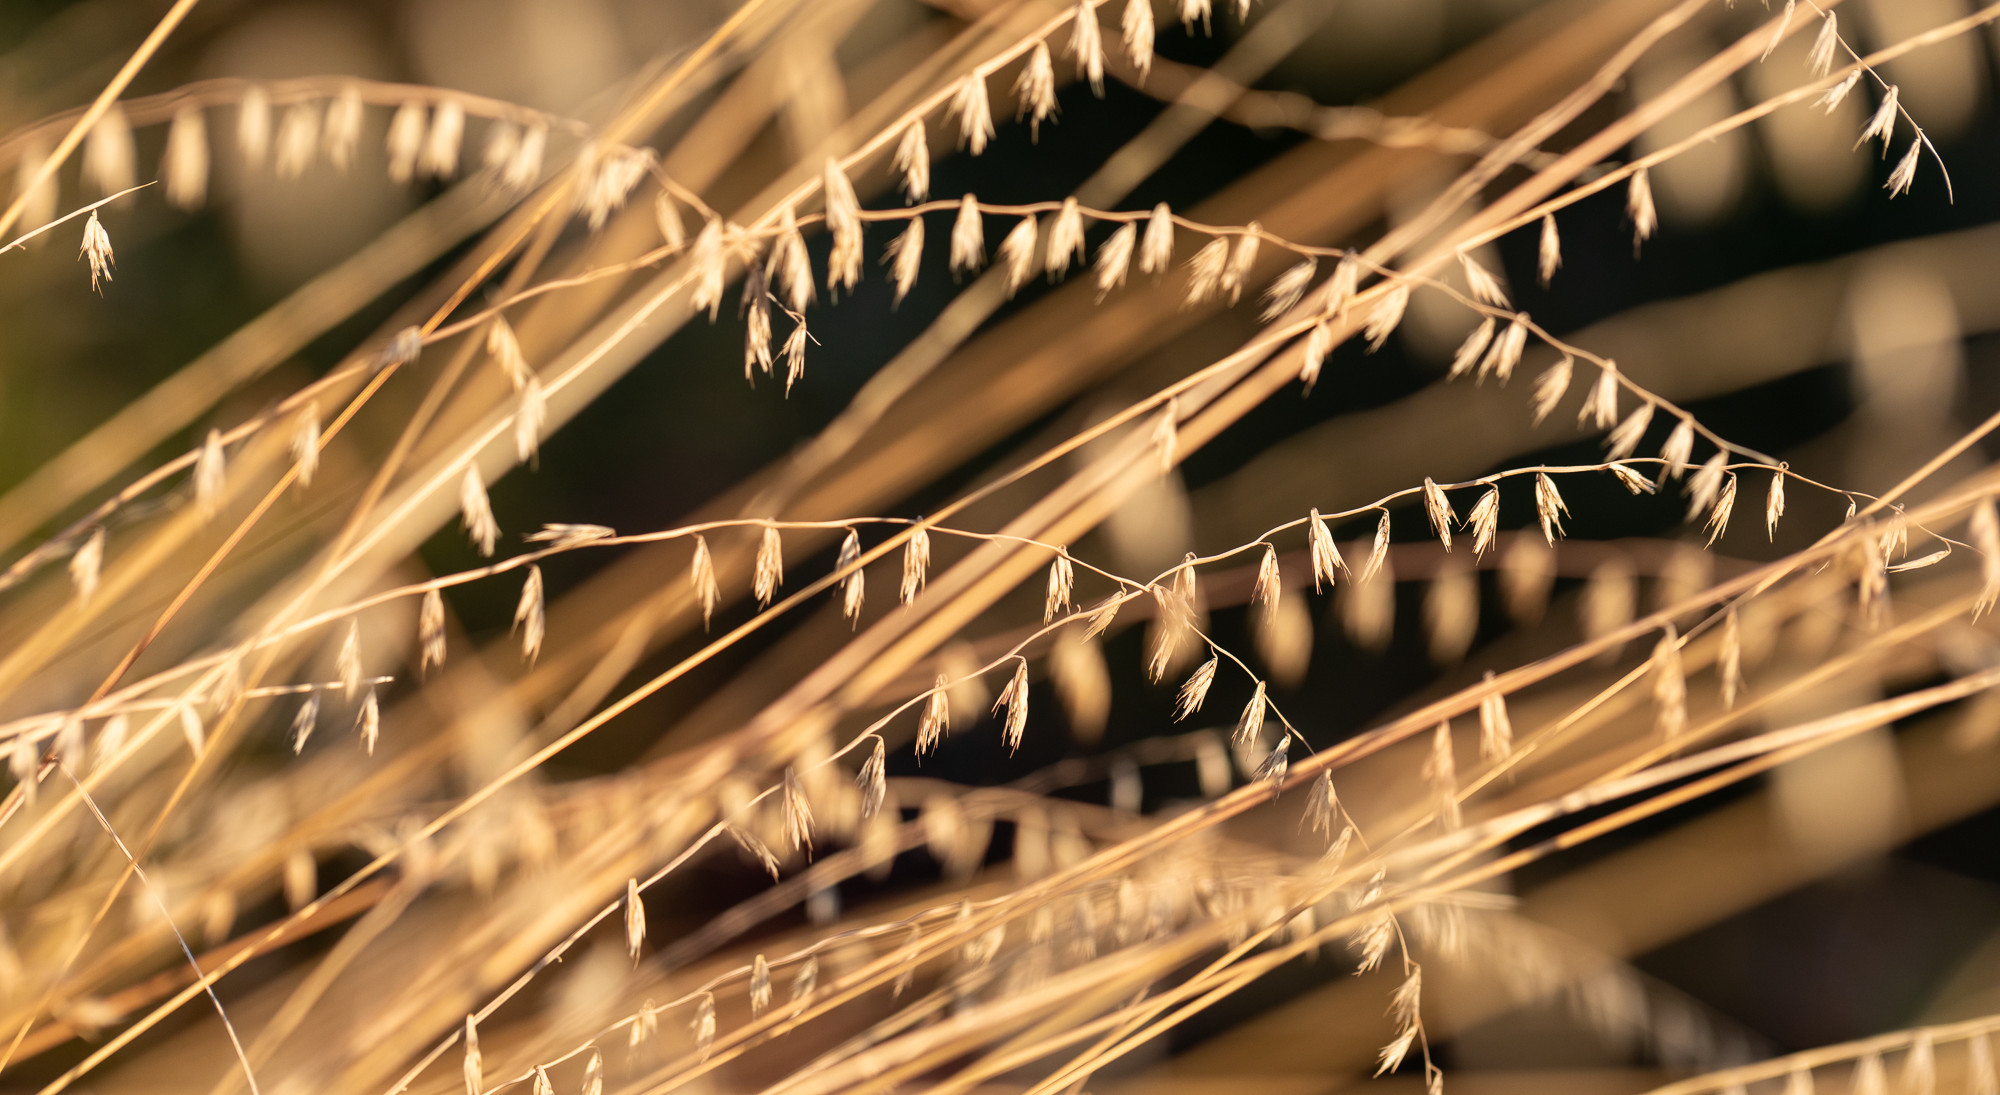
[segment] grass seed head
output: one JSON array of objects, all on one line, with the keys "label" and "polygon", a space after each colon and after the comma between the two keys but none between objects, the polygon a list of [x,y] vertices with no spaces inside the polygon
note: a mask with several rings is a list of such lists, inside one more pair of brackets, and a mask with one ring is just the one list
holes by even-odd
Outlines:
[{"label": "grass seed head", "polygon": [[1029,118],[1031,128],[1031,141],[1038,140],[1040,124],[1056,113],[1057,109],[1052,62],[1046,41],[1038,41],[1033,48],[1013,87],[1017,102],[1016,119]]},{"label": "grass seed head", "polygon": [[[1147,220],[1139,255],[1139,265],[1142,272],[1151,274],[1162,273],[1171,265],[1175,242],[1176,229],[1168,204],[1161,201],[1154,206]],[[1142,0],[1129,0],[1136,5]]]},{"label": "grass seed head", "polygon": [[914,118],[905,128],[899,140],[893,161],[895,169],[903,175],[900,182],[907,203],[920,203],[928,198],[930,186],[930,161],[925,124],[922,118]]},{"label": "grass seed head", "polygon": [[1451,526],[1457,518],[1444,491],[1430,477],[1425,477],[1422,490],[1424,507],[1434,533],[1448,553],[1452,546]]},{"label": "grass seed head", "polygon": [[1065,199],[1051,222],[1044,259],[1045,272],[1052,281],[1059,280],[1073,262],[1082,262],[1085,255],[1084,234],[1078,201],[1072,196]]},{"label": "grass seed head", "polygon": [[320,150],[320,132],[322,121],[322,105],[315,101],[303,101],[286,108],[277,130],[274,172],[280,178],[298,178],[312,165]]},{"label": "grass seed head", "polygon": [[1121,18],[1122,41],[1128,59],[1137,73],[1139,81],[1142,85],[1149,74],[1153,58],[1156,31],[1151,0],[1127,0]]},{"label": "grass seed head", "polygon": [[1088,0],[1078,0],[1072,15],[1072,30],[1069,47],[1075,63],[1076,75],[1086,80],[1095,96],[1102,98],[1104,91],[1104,55],[1101,29],[1097,17],[1096,6]]},{"label": "grass seed head", "polygon": [[1557,224],[1552,214],[1545,214],[1540,225],[1537,272],[1540,283],[1545,287],[1549,285],[1553,277],[1562,264],[1561,247]]},{"label": "grass seed head", "polygon": [[188,103],[177,109],[170,124],[161,166],[167,201],[179,209],[190,210],[200,207],[205,201],[210,171],[210,155],[204,113],[198,105]]},{"label": "grass seed head", "polygon": [[93,291],[101,293],[101,283],[113,280],[111,271],[116,265],[111,243],[97,213],[94,209],[85,223],[78,257],[87,261]]}]

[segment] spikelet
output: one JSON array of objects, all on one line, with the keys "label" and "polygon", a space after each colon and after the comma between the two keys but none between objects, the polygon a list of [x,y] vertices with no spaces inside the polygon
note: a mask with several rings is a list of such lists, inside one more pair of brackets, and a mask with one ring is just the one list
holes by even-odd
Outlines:
[{"label": "spikelet", "polygon": [[88,604],[99,586],[104,553],[106,535],[103,526],[98,526],[71,557],[68,568],[79,604]]},{"label": "spikelet", "polygon": [[1422,489],[1424,507],[1434,532],[1448,553],[1451,549],[1452,543],[1451,528],[1456,516],[1444,491],[1431,478],[1425,477]]},{"label": "spikelet", "polygon": [[[1151,274],[1164,272],[1171,264],[1175,240],[1175,227],[1169,207],[1164,201],[1156,204],[1148,217],[1139,253],[1139,265],[1142,272]],[[1130,0],[1136,4],[1140,0]]]},{"label": "spikelet", "polygon": [[774,361],[771,350],[772,329],[771,320],[771,298],[762,263],[752,263],[746,271],[739,308],[745,317],[744,373],[746,381],[754,381],[754,371],[760,370],[766,375],[770,374]]},{"label": "spikelet", "polygon": [[1180,721],[1199,711],[1214,681],[1219,664],[1219,655],[1212,654],[1210,658],[1199,665],[1182,684],[1176,695],[1174,721]]},{"label": "spikelet", "polygon": [[1282,577],[1279,569],[1275,547],[1267,543],[1261,558],[1252,593],[1252,602],[1263,607],[1267,623],[1276,616],[1282,593]]},{"label": "spikelet", "polygon": [[1811,1070],[1807,1067],[1794,1067],[1789,1071],[1783,1091],[1783,1095],[1814,1095],[1814,1084]]},{"label": "spikelet", "polygon": [[503,316],[497,316],[488,327],[485,342],[485,350],[508,381],[513,390],[518,392],[523,388],[532,374],[513,329]]},{"label": "spikelet", "polygon": [[189,103],[178,107],[169,127],[165,150],[162,159],[162,174],[168,202],[185,211],[197,208],[205,201],[210,159],[204,114],[199,106]]},{"label": "spikelet", "polygon": [[1858,67],[1844,79],[1825,91],[1815,101],[1815,105],[1822,107],[1830,115],[1857,84],[1863,72]]},{"label": "spikelet", "polygon": [[1078,203],[1073,196],[1064,199],[1050,226],[1044,260],[1044,269],[1051,280],[1060,280],[1072,262],[1082,262],[1085,256],[1084,235]]},{"label": "spikelet", "polygon": [[[1291,310],[1300,300],[1316,275],[1318,262],[1310,256],[1283,271],[1265,290],[1265,304],[1259,317],[1267,322]],[[1330,305],[1329,312],[1340,310],[1346,302],[1342,299]]]},{"label": "spikelet", "polygon": [[759,1014],[770,1005],[772,993],[770,968],[767,960],[762,953],[754,955],[749,983],[749,997],[753,1015]]},{"label": "spikelet", "polygon": [[1909,192],[1912,188],[1923,145],[1923,140],[1920,134],[1912,140],[1885,182],[1884,188],[1889,190],[1892,198]]},{"label": "spikelet", "polygon": [[1332,839],[1339,812],[1338,800],[1329,772],[1323,770],[1314,780],[1301,825],[1328,840]]},{"label": "spikelet", "polygon": [[1573,374],[1573,358],[1567,354],[1537,377],[1533,398],[1533,425],[1538,427],[1549,415],[1567,394]]},{"label": "spikelet", "polygon": [[996,715],[1001,707],[1007,708],[1002,730],[1002,741],[1011,753],[1017,750],[1023,738],[1028,710],[1029,690],[1027,662],[1023,659],[1017,662],[1015,671],[1008,683],[1000,692],[993,709]]},{"label": "spikelet", "polygon": [[1150,441],[1156,455],[1160,472],[1163,476],[1173,470],[1178,454],[1178,408],[1177,397],[1170,397],[1155,421]]},{"label": "spikelet", "polygon": [[780,295],[794,313],[801,312],[813,302],[816,296],[809,258],[792,211],[789,207],[782,211],[778,234],[771,258],[771,264]]},{"label": "spikelet", "polygon": [[858,564],[861,551],[858,532],[850,527],[845,533],[836,562],[836,571],[851,571],[841,581],[843,596],[842,610],[844,616],[850,620],[851,625],[856,625],[865,600],[865,572]]},{"label": "spikelet", "polygon": [[[1599,639],[1627,625],[1632,621],[1636,602],[1631,565],[1621,557],[1613,556],[1598,565],[1587,579],[1579,604],[1582,629],[1587,639]],[[1601,656],[1606,659],[1614,656],[1618,647],[1612,647]]]},{"label": "spikelet", "polygon": [[1138,84],[1143,85],[1148,76],[1153,59],[1155,28],[1151,0],[1127,0],[1121,18],[1121,34],[1126,57],[1136,72]]},{"label": "spikelet", "polygon": [[1229,245],[1226,238],[1217,237],[1204,246],[1185,264],[1188,279],[1182,306],[1189,307],[1205,303],[1214,298],[1221,289],[1229,258]]},{"label": "spikelet", "polygon": [[1562,264],[1560,239],[1557,226],[1552,214],[1545,214],[1541,221],[1538,252],[1538,275],[1540,283],[1546,287]]},{"label": "spikelet", "polygon": [[1935,1058],[1932,1034],[1927,1030],[1921,1030],[1916,1036],[1907,1052],[1901,1077],[1900,1095],[1934,1095],[1936,1084]]},{"label": "spikelet", "polygon": [[1385,509],[1379,514],[1376,529],[1371,543],[1370,552],[1356,580],[1362,582],[1368,581],[1381,569],[1386,565],[1388,548],[1390,541],[1390,517]]},{"label": "spikelet", "polygon": [[[613,213],[622,208],[632,191],[645,177],[658,158],[654,151],[598,141],[590,141],[578,156],[575,171],[582,180],[577,189],[575,208],[593,232],[602,229]],[[440,117],[445,108],[440,106]]]},{"label": "spikelet", "polygon": [[519,394],[519,401],[514,418],[514,437],[517,459],[526,463],[538,460],[539,444],[546,418],[546,391],[538,376],[529,375]]},{"label": "spikelet", "polygon": [[1261,225],[1253,219],[1236,238],[1221,276],[1221,289],[1227,293],[1229,302],[1232,306],[1238,302],[1243,288],[1254,266],[1260,243]]},{"label": "spikelet", "polygon": [[525,128],[515,154],[501,173],[500,181],[504,188],[515,191],[524,190],[535,184],[542,174],[548,131],[546,125],[538,121]]},{"label": "spikelet", "polygon": [[531,663],[537,658],[545,635],[544,590],[542,575],[538,566],[530,565],[513,617],[513,624],[521,630],[523,658]]},{"label": "spikelet", "polygon": [[1862,1055],[1855,1063],[1851,1085],[1852,1095],[1888,1095],[1888,1088],[1882,1061],[1879,1053],[1871,1052]]},{"label": "spikelet", "polygon": [[1039,125],[1057,111],[1052,62],[1046,41],[1038,41],[1033,48],[1013,87],[1017,102],[1016,120],[1026,116],[1031,122],[1031,141],[1038,141]]},{"label": "spikelet", "polygon": [[1553,547],[1556,538],[1564,534],[1560,518],[1570,515],[1553,480],[1544,473],[1536,472],[1536,503],[1538,519],[1544,536],[1549,546]]},{"label": "spikelet", "polygon": [[1074,569],[1065,548],[1059,550],[1051,562],[1046,586],[1044,623],[1052,622],[1058,612],[1066,609],[1071,605],[1074,586]]},{"label": "spikelet", "polygon": [[1495,685],[1495,674],[1489,670],[1484,673],[1485,692],[1479,701],[1480,749],[1481,757],[1486,760],[1505,761],[1511,756],[1513,748],[1513,732],[1504,694]]},{"label": "spikelet", "polygon": [[1309,552],[1314,576],[1315,592],[1334,586],[1336,571],[1346,573],[1348,569],[1325,521],[1315,507],[1310,511],[1308,520]]},{"label": "spikelet", "polygon": [[1440,824],[1447,829],[1458,829],[1463,822],[1457,796],[1457,784],[1453,740],[1449,721],[1437,723],[1432,736],[1432,749],[1424,767],[1423,777],[1431,783],[1436,800]]},{"label": "spikelet", "polygon": [[781,791],[781,807],[786,838],[792,849],[810,855],[813,847],[814,818],[805,786],[792,767],[786,766]]},{"label": "spikelet", "polygon": [[830,293],[837,293],[842,288],[850,288],[859,282],[863,250],[863,232],[858,198],[844,169],[836,159],[828,156],[822,175],[826,222],[833,241],[828,260],[827,283]]},{"label": "spikelet", "polygon": [[321,105],[313,101],[303,101],[288,107],[281,120],[277,130],[274,172],[279,178],[295,178],[301,176],[312,164],[320,147]]},{"label": "spikelet", "polygon": [[1037,238],[1037,224],[1031,213],[1023,217],[1003,239],[999,251],[999,262],[1005,267],[1007,292],[1010,297],[1028,280],[1033,271]]},{"label": "spikelet", "polygon": [[39,748],[32,737],[26,734],[16,736],[9,753],[9,773],[20,789],[23,799],[31,806],[35,801],[39,782],[38,771],[41,761]]},{"label": "spikelet", "polygon": [[267,91],[261,85],[251,84],[238,102],[237,131],[236,138],[239,153],[247,166],[254,168],[262,166],[267,158],[271,139],[271,104]]},{"label": "spikelet", "polygon": [[1446,562],[1432,579],[1424,601],[1424,617],[1429,633],[1429,653],[1434,662],[1445,664],[1462,658],[1476,636],[1479,612],[1477,579],[1469,565],[1453,559]]},{"label": "spikelet", "polygon": [[1460,252],[1458,257],[1468,284],[1469,291],[1475,301],[1501,308],[1509,307],[1508,299],[1498,280],[1468,252]]},{"label": "spikelet", "polygon": [[[659,231],[665,248],[670,253],[678,252],[687,245],[686,228],[678,204],[670,191],[663,189],[656,195],[654,203],[655,224]],[[774,246],[774,265],[777,252],[797,238],[796,220],[789,220],[783,223],[778,241]],[[809,270],[805,277],[809,286],[811,278]],[[791,210],[788,205],[784,212],[789,215]]]},{"label": "spikelet", "polygon": [[593,1047],[586,1060],[581,1095],[603,1095],[604,1081],[604,1066],[601,1052]]},{"label": "spikelet", "polygon": [[1665,463],[1661,474],[1662,482],[1683,475],[1690,465],[1694,436],[1693,419],[1683,416],[1678,418],[1674,427],[1660,449],[1660,457]]},{"label": "spikelet", "polygon": [[1119,227],[1100,246],[1095,261],[1096,297],[1100,302],[1114,289],[1122,286],[1126,280],[1137,239],[1137,225],[1128,221]]},{"label": "spikelet", "polygon": [[1485,353],[1496,332],[1497,324],[1495,318],[1487,317],[1473,329],[1455,353],[1448,372],[1449,377],[1455,379],[1471,371]]},{"label": "spikelet", "polygon": [[422,599],[418,621],[420,656],[420,673],[445,663],[446,657],[445,615],[441,594],[436,588],[427,590]]},{"label": "spikelet", "polygon": [[1615,463],[1609,466],[1616,479],[1633,495],[1647,495],[1655,492],[1657,486],[1651,481],[1628,465],[1623,463]]},{"label": "spikelet", "polygon": [[1102,634],[1114,620],[1122,603],[1121,597],[1117,594],[1113,594],[1103,599],[1089,611],[1082,637],[1086,640],[1093,639]]},{"label": "spikelet", "polygon": [[212,428],[206,436],[204,443],[197,456],[192,475],[197,505],[205,516],[212,517],[220,506],[226,480],[226,460],[220,431]]},{"label": "spikelet", "polygon": [[289,736],[295,755],[301,752],[317,724],[320,704],[318,693],[310,693],[295,713],[290,728]]},{"label": "spikelet", "polygon": [[766,525],[762,531],[759,547],[753,567],[753,593],[761,607],[767,607],[771,602],[777,589],[783,581],[782,538],[776,526]]},{"label": "spikelet", "polygon": [[115,265],[113,250],[106,231],[103,227],[97,212],[92,210],[84,226],[78,257],[87,261],[93,291],[101,293],[100,281],[113,281],[111,272]]},{"label": "spikelet", "polygon": [[1729,473],[1723,481],[1705,525],[1708,534],[1707,545],[1712,546],[1726,530],[1737,494],[1738,478],[1734,473]]},{"label": "spikelet", "polygon": [[899,140],[893,163],[895,169],[902,174],[901,185],[907,204],[919,203],[928,199],[930,184],[930,158],[924,121],[921,117],[910,120]]},{"label": "spikelet", "polygon": [[1212,0],[1179,0],[1180,17],[1186,30],[1191,33],[1195,22],[1201,22],[1204,34],[1210,33],[1210,21],[1212,9]]},{"label": "spikelet", "polygon": [[1836,12],[1824,12],[1821,17],[1821,26],[1815,37],[1807,58],[1809,72],[1815,77],[1824,77],[1830,72],[1840,40],[1837,25]]},{"label": "spikelet", "polygon": [[372,756],[380,734],[380,713],[379,702],[375,688],[370,687],[365,694],[356,716],[356,732],[363,744],[367,755]]},{"label": "spikelet", "polygon": [[1687,692],[1678,636],[1672,624],[1667,624],[1652,656],[1653,694],[1657,710],[1657,727],[1662,737],[1671,740],[1682,734],[1687,722]]},{"label": "spikelet", "polygon": [[1400,324],[1408,305],[1410,291],[1407,283],[1397,282],[1390,285],[1370,311],[1363,328],[1363,333],[1371,353],[1379,349]]},{"label": "spikelet", "polygon": [[961,198],[951,234],[949,266],[955,276],[976,271],[984,264],[985,258],[983,230],[983,219],[974,196],[970,192]]},{"label": "spikelet", "polygon": [[949,681],[940,673],[935,678],[933,687],[925,699],[920,716],[916,747],[918,757],[935,750],[949,729],[950,711],[947,691]]},{"label": "spikelet", "polygon": [[981,155],[995,134],[985,77],[981,72],[974,71],[963,78],[957,85],[949,108],[956,120],[959,137],[959,147],[968,149],[973,156]]},{"label": "spikelet", "polygon": [[521,140],[521,130],[511,122],[501,119],[490,123],[487,129],[487,138],[483,148],[481,160],[483,170],[496,185],[501,185],[506,169],[519,153]]},{"label": "spikelet", "polygon": [[82,176],[97,193],[107,195],[129,189],[136,182],[135,151],[130,124],[123,110],[114,102],[92,127],[85,141],[82,164]]},{"label": "spikelet", "polygon": [[1649,401],[1642,402],[1606,437],[1607,458],[1611,461],[1622,461],[1633,454],[1649,429],[1653,415],[1653,404]]},{"label": "spikelet", "polygon": [[1855,147],[1877,138],[1883,141],[1885,155],[1888,143],[1893,134],[1899,103],[1899,88],[1892,83],[1887,88],[1877,108],[1865,125]]},{"label": "spikelet", "polygon": [[1509,380],[1514,369],[1521,359],[1526,346],[1528,316],[1524,313],[1515,316],[1495,340],[1479,364],[1477,374],[1480,381],[1490,375],[1503,385]]},{"label": "spikelet", "polygon": [[861,815],[865,818],[873,818],[880,810],[887,796],[886,773],[886,745],[880,737],[874,737],[871,755],[861,764],[856,777],[856,784],[861,794]]},{"label": "spikelet", "polygon": [[1736,608],[1732,607],[1726,612],[1718,659],[1718,672],[1724,710],[1733,709],[1734,703],[1743,686],[1742,665],[1742,644]]},{"label": "spikelet", "polygon": [[2000,1095],[2000,1077],[1996,1072],[1992,1047],[1987,1033],[1976,1033],[1967,1040],[1968,1070],[1968,1095]]},{"label": "spikelet", "polygon": [[[715,320],[723,297],[728,271],[729,253],[724,244],[725,226],[719,217],[708,217],[696,238],[688,258],[693,278],[689,299],[690,308],[696,312],[707,311],[711,322]],[[858,251],[855,276],[858,280]],[[830,285],[834,276],[830,265]]]},{"label": "spikelet", "polygon": [[1627,198],[1627,214],[1633,225],[1635,251],[1642,242],[1650,237],[1657,228],[1658,220],[1647,168],[1642,166],[1631,175]]},{"label": "spikelet", "polygon": [[1618,375],[1611,363],[1607,362],[1601,366],[1598,377],[1579,410],[1578,425],[1588,424],[1597,429],[1609,429],[1617,421]]},{"label": "spikelet", "polygon": [[1253,696],[1243,709],[1232,735],[1232,742],[1241,749],[1255,746],[1261,742],[1268,703],[1265,682],[1258,681],[1253,692]]},{"label": "spikelet", "polygon": [[1996,514],[1994,500],[1990,495],[1974,507],[1968,523],[1968,534],[1974,547],[1980,554],[1982,585],[1973,609],[1975,619],[2000,603],[2000,514]]},{"label": "spikelet", "polygon": [[818,956],[808,955],[794,975],[790,989],[792,1002],[801,1007],[808,1003],[816,990],[818,971]]},{"label": "spikelet", "polygon": [[1523,536],[1514,538],[1500,560],[1499,583],[1503,603],[1511,618],[1521,624],[1532,624],[1539,621],[1545,609],[1555,576],[1555,560],[1552,545]]},{"label": "spikelet", "polygon": [[921,268],[925,233],[924,220],[920,217],[913,217],[904,231],[894,238],[884,252],[881,262],[891,266],[891,281],[894,287],[893,307],[899,305],[914,285]]},{"label": "spikelet", "polygon": [[1271,785],[1274,798],[1280,791],[1289,768],[1289,754],[1291,739],[1289,734],[1284,734],[1259,763],[1253,775],[1255,781]]},{"label": "spikelet", "polygon": [[466,1095],[483,1095],[483,1069],[475,1016],[468,1014],[464,1020],[463,1037],[465,1049],[462,1071]]},{"label": "spikelet", "polygon": [[911,603],[924,588],[931,561],[931,550],[930,537],[926,526],[920,524],[915,526],[905,548],[901,578],[900,599],[903,604]]},{"label": "spikelet", "polygon": [[426,111],[422,104],[414,99],[403,103],[392,117],[387,136],[388,174],[393,183],[407,183],[415,175],[419,159],[423,153],[426,128]]},{"label": "spikelet", "polygon": [[461,479],[459,496],[462,526],[482,556],[491,557],[500,534],[484,484],[475,465],[468,464]]},{"label": "spikelet", "polygon": [[1491,486],[1475,503],[1462,526],[1472,528],[1474,540],[1473,547],[1475,557],[1480,557],[1492,546],[1497,530],[1499,496],[1497,486]]}]

